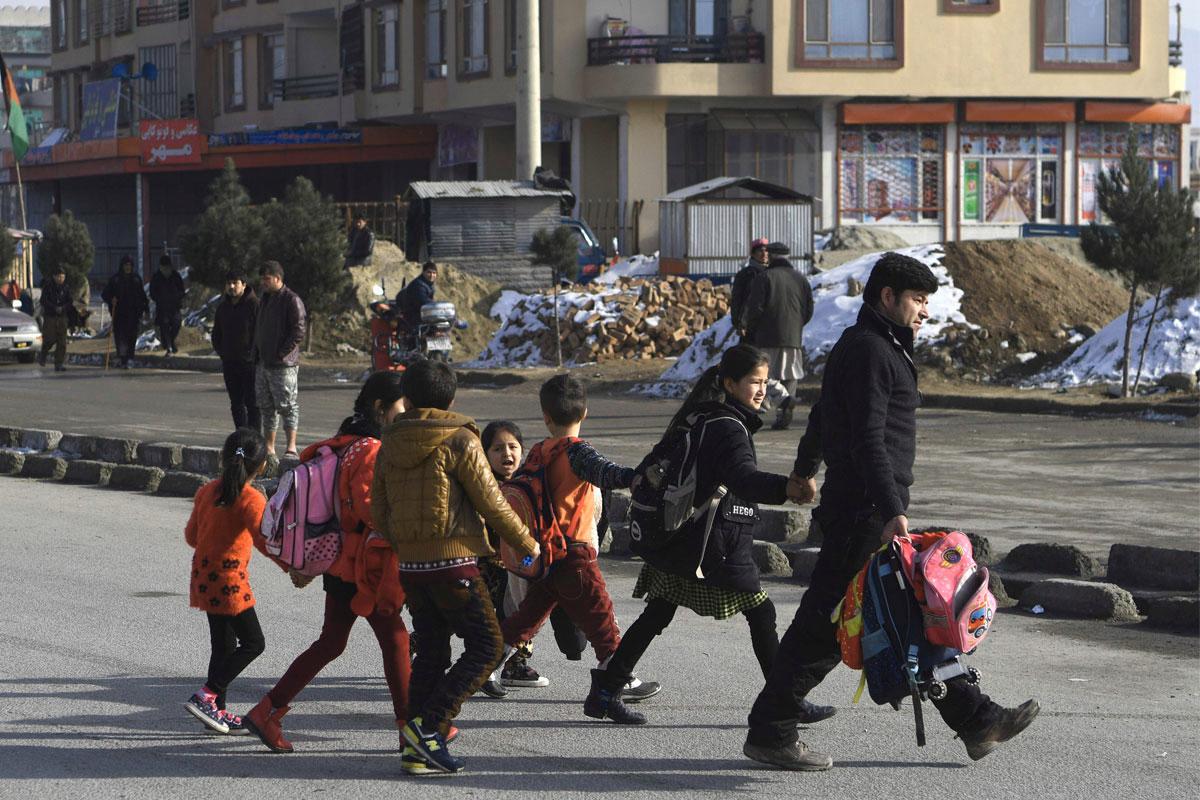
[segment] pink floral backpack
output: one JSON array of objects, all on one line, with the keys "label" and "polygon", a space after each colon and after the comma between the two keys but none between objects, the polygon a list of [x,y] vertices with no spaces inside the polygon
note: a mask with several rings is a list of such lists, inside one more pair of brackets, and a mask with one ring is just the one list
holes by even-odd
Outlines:
[{"label": "pink floral backpack", "polygon": [[265,507],[261,528],[267,552],[301,574],[311,576],[321,575],[329,569],[341,553],[343,534],[339,516],[338,485],[341,454],[324,445],[313,458],[282,474],[277,490]]},{"label": "pink floral backpack", "polygon": [[966,534],[959,531],[935,531],[911,534],[896,539],[904,572],[910,581],[922,612],[926,638],[930,643],[968,653],[976,649],[990,630],[997,607],[996,601],[989,589],[989,574],[987,568],[979,566],[974,559],[972,546]]}]

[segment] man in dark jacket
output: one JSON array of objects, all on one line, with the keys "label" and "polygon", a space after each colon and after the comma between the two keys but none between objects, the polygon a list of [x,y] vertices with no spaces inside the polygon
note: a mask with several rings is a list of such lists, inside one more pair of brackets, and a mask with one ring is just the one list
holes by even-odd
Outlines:
[{"label": "man in dark jacket", "polygon": [[767,249],[770,242],[764,238],[758,238],[751,241],[749,258],[741,270],[736,274],[731,283],[730,306],[731,319],[734,329],[743,338],[746,332],[745,305],[754,279],[765,270],[770,260],[770,256]]},{"label": "man in dark jacket", "polygon": [[396,304],[401,313],[404,323],[414,330],[419,323],[421,306],[434,302],[436,281],[438,276],[438,267],[433,261],[428,261],[423,265],[421,274],[412,281],[397,294]]},{"label": "man in dark jacket", "polygon": [[[810,585],[783,639],[771,672],[749,715],[749,732],[743,751],[749,758],[785,769],[806,770],[828,759],[810,752],[798,739],[796,728],[803,699],[841,660],[831,615],[851,579],[882,544],[908,533],[907,509],[916,447],[917,371],[913,361],[913,338],[928,315],[928,295],[937,289],[937,280],[927,266],[907,256],[887,252],[876,264],[863,292],[864,303],[856,324],[845,331],[831,352],[824,371],[821,396],[811,412],[790,480],[789,495],[798,502],[810,502],[816,495],[815,476],[823,459],[827,468],[815,519],[820,523],[824,538]],[[1013,710],[1002,708],[962,676],[946,681],[946,695],[932,701],[946,723],[962,739],[972,760],[977,760],[1027,727],[1040,710],[1034,699]]]},{"label": "man in dark jacket", "polygon": [[[67,288],[65,270],[61,267],[55,267],[51,272],[50,277],[43,283],[40,300],[42,311],[42,322],[41,327],[43,338],[42,349],[38,357],[38,364],[45,366],[48,352],[53,346],[54,352],[55,371],[65,371],[68,319],[72,303],[71,291]],[[32,313],[33,309],[29,307],[28,312]]]},{"label": "man in dark jacket", "polygon": [[767,269],[754,279],[746,305],[745,314],[747,331],[745,340],[766,352],[770,360],[768,377],[783,388],[783,396],[777,407],[777,417],[773,429],[786,429],[791,423],[797,382],[804,376],[802,343],[804,326],[811,320],[813,313],[813,294],[807,279],[782,255],[774,255]]},{"label": "man in dark jacket", "polygon": [[177,353],[176,340],[180,330],[182,320],[181,311],[186,292],[182,276],[175,270],[170,256],[164,254],[159,260],[159,269],[151,278],[149,285],[150,298],[155,304],[155,323],[158,328],[160,341],[168,355]]},{"label": "man in dark jacket", "polygon": [[127,255],[121,258],[117,273],[112,276],[102,293],[102,299],[108,305],[112,318],[112,334],[116,351],[121,360],[121,368],[131,369],[131,359],[134,354],[141,320],[148,310],[149,303],[141,276],[135,273],[133,259]]},{"label": "man in dark jacket", "polygon": [[368,226],[365,217],[357,216],[348,235],[348,248],[344,266],[347,267],[370,265],[375,241],[375,236]]},{"label": "man in dark jacket", "polygon": [[301,343],[305,335],[306,314],[303,302],[284,282],[283,266],[274,260],[265,262],[260,271],[260,287],[263,293],[256,322],[254,348],[256,366],[255,379],[256,400],[262,417],[262,428],[269,453],[274,454],[276,435],[281,415],[287,442],[286,456],[297,456],[296,443],[299,413],[298,402],[298,371]]},{"label": "man in dark jacket", "polygon": [[255,393],[254,341],[259,302],[253,290],[247,286],[244,273],[233,271],[226,276],[224,297],[216,309],[211,338],[213,349],[221,357],[223,375],[229,398],[235,428],[246,427],[261,430],[261,416],[257,405]]}]

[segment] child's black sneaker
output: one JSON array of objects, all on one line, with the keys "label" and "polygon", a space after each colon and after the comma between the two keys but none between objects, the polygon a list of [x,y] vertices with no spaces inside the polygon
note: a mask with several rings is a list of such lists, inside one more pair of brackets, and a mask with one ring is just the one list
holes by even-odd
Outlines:
[{"label": "child's black sneaker", "polygon": [[506,687],[541,688],[549,686],[549,680],[542,676],[523,659],[516,655],[505,664],[501,677],[501,684]]},{"label": "child's black sneaker", "polygon": [[209,728],[219,733],[229,734],[229,726],[221,716],[221,712],[217,707],[213,698],[196,692],[184,705],[185,709]]},{"label": "child's black sneaker", "polygon": [[635,703],[652,697],[658,694],[661,690],[661,685],[657,682],[647,682],[641,681],[635,674],[621,691],[621,699],[626,703]]},{"label": "child's black sneaker", "polygon": [[449,753],[443,736],[435,729],[431,731],[423,730],[423,718],[417,717],[407,723],[402,732],[407,743],[412,746],[418,755],[425,759],[428,768],[438,770],[444,773],[457,773],[462,771],[465,765],[465,760],[453,756]]},{"label": "child's black sneaker", "polygon": [[417,776],[446,776],[452,774],[439,769],[432,767],[426,759],[411,745],[406,744],[402,752],[401,763],[403,771],[408,775]]}]

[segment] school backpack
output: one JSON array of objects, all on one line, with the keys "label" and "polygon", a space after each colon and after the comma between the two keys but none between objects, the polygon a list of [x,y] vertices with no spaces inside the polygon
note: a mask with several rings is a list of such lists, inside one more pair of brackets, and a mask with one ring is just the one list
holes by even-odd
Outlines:
[{"label": "school backpack", "polygon": [[591,502],[592,487],[585,483],[578,489],[573,514],[564,530],[556,510],[556,496],[547,474],[549,466],[559,458],[566,458],[566,449],[581,439],[568,437],[546,452],[539,444],[533,448],[521,468],[501,486],[502,493],[509,504],[526,525],[531,536],[538,542],[541,552],[537,558],[531,559],[519,553],[504,540],[499,541],[501,560],[506,569],[520,577],[533,581],[544,579],[552,566],[566,556],[572,533],[577,529],[585,513],[594,512]]},{"label": "school backpack", "polygon": [[732,420],[740,425],[741,421],[730,415],[707,416],[701,411],[687,417],[682,425],[670,432],[665,439],[639,467],[638,473],[641,478],[632,489],[628,517],[631,550],[638,555],[655,552],[667,546],[688,521],[707,511],[710,498],[704,498],[698,504],[695,497],[697,478],[698,456],[709,424],[722,419]]},{"label": "school backpack", "polygon": [[341,454],[327,446],[321,446],[315,457],[298,465],[281,476],[277,489],[265,508],[260,531],[266,541],[266,551],[302,575],[315,576],[325,573],[341,553],[343,535],[340,522],[337,486],[340,470]]},{"label": "school backpack", "polygon": [[[966,535],[940,532],[899,537],[879,550],[853,578],[832,617],[844,663],[863,672],[854,700],[857,704],[865,686],[876,705],[889,704],[898,709],[906,697],[913,700],[917,745],[925,745],[922,705],[923,698],[939,699],[946,695],[945,681],[964,675],[972,684],[979,681],[979,672],[962,664],[961,655],[973,652],[989,628],[995,609],[995,600],[987,591],[987,571],[976,566]],[[951,636],[950,630],[967,630],[971,641],[965,643],[957,632]],[[943,618],[926,608],[950,609]],[[961,588],[961,607],[954,604],[957,591]],[[921,585],[922,596],[919,601],[916,585]],[[982,594],[978,584],[982,574]]]}]

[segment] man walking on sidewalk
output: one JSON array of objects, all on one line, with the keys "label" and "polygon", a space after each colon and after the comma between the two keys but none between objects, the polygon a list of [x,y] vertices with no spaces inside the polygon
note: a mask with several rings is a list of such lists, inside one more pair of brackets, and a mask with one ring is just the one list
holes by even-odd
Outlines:
[{"label": "man walking on sidewalk", "polygon": [[149,294],[155,305],[155,323],[158,328],[160,341],[168,356],[178,352],[176,341],[182,325],[182,307],[186,292],[182,276],[175,270],[170,256],[165,254],[160,257],[159,269],[151,278],[149,285]]},{"label": "man walking on sidewalk", "polygon": [[[928,266],[908,256],[886,252],[875,265],[864,290],[863,305],[856,324],[843,333],[826,362],[820,398],[812,410],[789,483],[789,496],[798,502],[810,502],[816,495],[815,476],[823,459],[827,467],[819,507],[813,512],[825,535],[811,581],[792,622],[781,641],[773,667],[749,714],[749,730],[743,751],[748,758],[783,769],[812,771],[831,768],[832,757],[811,751],[797,736],[804,698],[842,660],[831,615],[851,579],[882,544],[908,533],[907,511],[916,445],[917,372],[912,357],[914,336],[928,315],[928,296],[939,286]],[[1014,709],[1002,708],[962,676],[948,680],[944,697],[932,701],[946,723],[965,744],[969,757],[976,761],[1026,728],[1041,709],[1034,699]]]},{"label": "man walking on sidewalk", "polygon": [[772,256],[768,268],[754,278],[745,307],[746,341],[764,351],[769,357],[768,378],[782,386],[785,394],[777,408],[777,417],[772,429],[779,430],[788,428],[792,420],[797,384],[804,376],[802,343],[804,326],[811,320],[813,313],[813,295],[808,281],[787,259],[788,250],[785,246],[773,244],[767,247]]},{"label": "man walking on sidewalk", "polygon": [[306,321],[305,307],[299,296],[284,284],[284,269],[278,261],[270,260],[265,262],[260,271],[260,287],[263,292],[255,328],[254,350],[256,366],[255,379],[255,393],[262,420],[262,429],[269,453],[274,454],[276,436],[281,416],[287,442],[285,456],[298,456],[296,445],[299,414],[298,399],[298,371],[301,344],[304,338]]},{"label": "man walking on sidewalk", "polygon": [[37,361],[41,366],[45,366],[48,352],[54,347],[54,370],[60,372],[65,370],[68,323],[68,317],[72,302],[71,291],[67,288],[65,270],[61,267],[56,267],[52,270],[50,278],[43,283],[40,301],[42,309],[42,325],[43,345]]},{"label": "man walking on sidewalk", "polygon": [[221,358],[223,375],[228,395],[235,428],[246,427],[261,431],[261,418],[255,394],[254,342],[259,303],[253,289],[247,286],[245,275],[239,271],[232,271],[226,275],[224,296],[216,311],[211,338],[213,349]]}]

